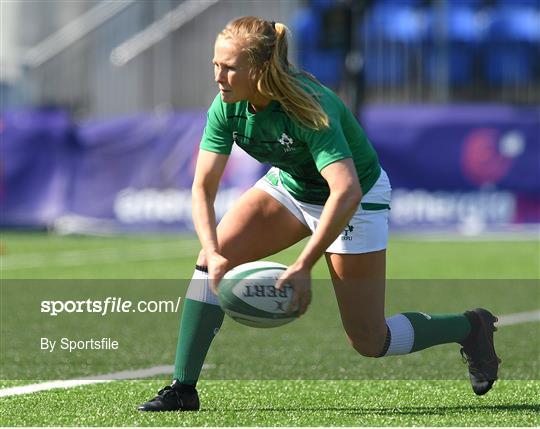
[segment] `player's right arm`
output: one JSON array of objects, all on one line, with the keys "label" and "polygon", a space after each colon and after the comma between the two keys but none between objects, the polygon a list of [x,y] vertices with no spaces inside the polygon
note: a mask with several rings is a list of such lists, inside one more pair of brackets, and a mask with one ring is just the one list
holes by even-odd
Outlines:
[{"label": "player's right arm", "polygon": [[229,156],[208,151],[201,149],[198,155],[192,190],[192,213],[194,225],[200,242],[205,254],[207,264],[212,286],[215,289],[214,281],[222,278],[226,271],[226,259],[219,254],[219,248],[216,230],[216,220],[214,204],[221,178]]}]

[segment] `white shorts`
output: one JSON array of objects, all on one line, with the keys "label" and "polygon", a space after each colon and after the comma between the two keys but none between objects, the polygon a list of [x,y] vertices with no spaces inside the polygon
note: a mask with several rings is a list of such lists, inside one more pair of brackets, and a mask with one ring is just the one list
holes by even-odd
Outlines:
[{"label": "white shorts", "polygon": [[[382,170],[379,178],[367,194],[363,195],[360,205],[344,230],[328,248],[325,252],[341,254],[353,254],[366,253],[386,249],[388,238],[388,214],[391,196],[391,186],[386,172]],[[317,227],[324,206],[297,201],[284,187],[279,179],[279,169],[274,167],[253,186],[263,190],[275,198],[313,232]],[[277,184],[273,184],[267,176],[277,178]]]}]

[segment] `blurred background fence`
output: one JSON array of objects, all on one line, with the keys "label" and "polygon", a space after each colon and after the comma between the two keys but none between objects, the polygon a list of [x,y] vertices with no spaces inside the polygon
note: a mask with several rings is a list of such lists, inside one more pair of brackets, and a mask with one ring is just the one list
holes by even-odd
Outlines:
[{"label": "blurred background fence", "polygon": [[[61,1],[1,0],[1,197],[3,227],[50,228],[60,232],[114,233],[121,231],[190,230],[190,187],[197,147],[205,122],[205,112],[216,91],[210,64],[215,36],[232,18],[253,14],[284,23],[292,30],[291,54],[294,62],[337,91],[359,117],[393,182],[392,228],[407,230],[446,230],[474,235],[491,230],[529,230],[540,222],[540,0],[309,0],[169,0]],[[242,152],[234,150],[216,206],[219,215],[268,168],[250,161]]]}]

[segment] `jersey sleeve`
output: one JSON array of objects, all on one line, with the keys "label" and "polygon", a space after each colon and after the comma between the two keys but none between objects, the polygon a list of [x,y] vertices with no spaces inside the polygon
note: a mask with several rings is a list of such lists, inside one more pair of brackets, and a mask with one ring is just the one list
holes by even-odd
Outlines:
[{"label": "jersey sleeve", "polygon": [[319,172],[328,165],[339,160],[347,158],[352,158],[352,154],[342,128],[339,115],[334,112],[327,112],[330,122],[328,129],[318,130],[304,130],[304,138],[309,148],[317,168]]},{"label": "jersey sleeve", "polygon": [[223,103],[221,101],[219,93],[214,100],[207,113],[207,121],[200,144],[201,149],[221,154],[229,155],[231,153],[233,141],[232,134],[229,128]]}]

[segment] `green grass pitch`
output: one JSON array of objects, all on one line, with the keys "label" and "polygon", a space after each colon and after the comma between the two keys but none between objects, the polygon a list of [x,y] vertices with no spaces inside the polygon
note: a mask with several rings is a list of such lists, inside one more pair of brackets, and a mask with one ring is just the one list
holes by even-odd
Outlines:
[{"label": "green grass pitch", "polygon": [[[370,359],[359,356],[347,344],[324,264],[320,263],[314,268],[314,300],[307,314],[294,323],[271,330],[259,330],[242,326],[228,319],[213,344],[199,383],[202,407],[200,412],[148,414],[135,411],[136,405],[148,399],[168,381],[168,374],[144,380],[120,381],[0,398],[0,426],[538,426],[540,406],[539,358],[540,350],[540,323],[530,322],[501,327],[496,334],[497,350],[503,361],[500,371],[500,380],[485,397],[473,395],[456,344],[439,346],[415,354],[384,359]],[[538,241],[423,241],[395,237],[388,247],[388,266],[387,315],[410,310],[430,312],[457,312],[473,306],[484,305],[500,316],[540,309],[540,247]],[[198,251],[197,241],[190,236],[61,237],[36,233],[4,233],[2,239],[1,279],[3,284],[22,279],[144,279],[158,288],[173,284],[170,280],[178,279],[178,292],[182,297]],[[173,364],[179,315],[172,313],[165,323],[171,328],[155,331],[141,323],[145,340],[142,352],[100,361],[86,372],[77,365],[66,366],[46,364],[33,349],[2,352],[2,366],[8,369],[27,364],[49,380],[59,370],[64,378]],[[288,264],[300,252],[300,245],[267,259]],[[37,382],[6,377],[0,383],[2,388]],[[138,338],[126,335],[126,347],[137,348]],[[2,337],[10,332],[3,315]],[[27,331],[16,334],[24,342]],[[76,329],[66,322],[65,330]],[[10,298],[4,288],[2,299]],[[25,315],[31,321],[33,311]]]}]

